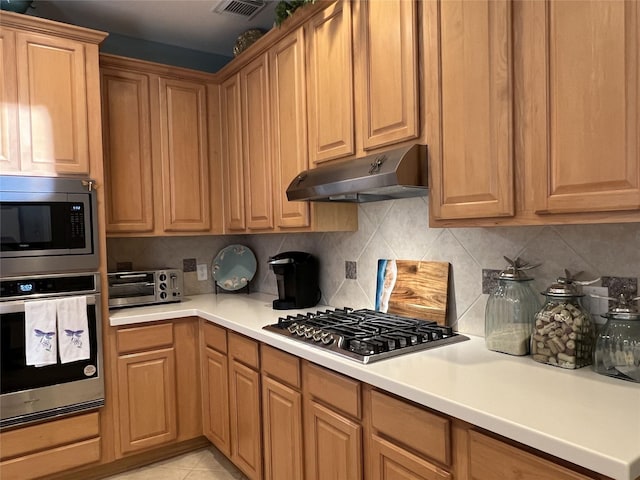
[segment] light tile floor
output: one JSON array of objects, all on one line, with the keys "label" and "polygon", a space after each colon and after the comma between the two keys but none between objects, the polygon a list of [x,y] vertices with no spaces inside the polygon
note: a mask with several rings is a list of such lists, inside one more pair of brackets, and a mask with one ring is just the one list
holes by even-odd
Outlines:
[{"label": "light tile floor", "polygon": [[165,460],[140,468],[109,477],[104,480],[246,480],[246,477],[217,450],[213,447],[208,447]]}]

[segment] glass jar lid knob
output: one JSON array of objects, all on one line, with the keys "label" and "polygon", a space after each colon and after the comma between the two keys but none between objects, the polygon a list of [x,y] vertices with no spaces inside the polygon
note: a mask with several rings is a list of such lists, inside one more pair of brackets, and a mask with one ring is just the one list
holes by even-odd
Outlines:
[{"label": "glass jar lid knob", "polygon": [[525,271],[538,267],[541,264],[530,264],[518,257],[513,260],[505,256],[503,258],[507,261],[509,265],[505,269],[501,271],[498,278],[500,279],[513,280],[531,280],[532,278],[526,275]]},{"label": "glass jar lid knob", "polygon": [[582,274],[582,271],[572,274],[568,269],[564,269],[564,277],[558,277],[555,283],[554,283],[542,294],[554,296],[583,296],[581,286],[590,285],[599,281],[600,281],[600,277],[592,280],[582,281],[577,280],[576,277]]}]

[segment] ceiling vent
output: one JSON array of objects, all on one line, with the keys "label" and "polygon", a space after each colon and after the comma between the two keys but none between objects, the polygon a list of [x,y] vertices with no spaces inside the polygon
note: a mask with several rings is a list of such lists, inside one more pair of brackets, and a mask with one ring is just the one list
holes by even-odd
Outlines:
[{"label": "ceiling vent", "polygon": [[222,15],[227,15],[232,16],[243,17],[250,20],[266,6],[266,1],[262,0],[222,0],[217,6],[212,9],[212,11]]}]

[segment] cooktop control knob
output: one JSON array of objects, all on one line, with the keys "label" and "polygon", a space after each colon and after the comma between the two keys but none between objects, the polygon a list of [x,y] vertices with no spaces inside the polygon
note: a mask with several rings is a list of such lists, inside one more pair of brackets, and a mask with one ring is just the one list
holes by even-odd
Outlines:
[{"label": "cooktop control knob", "polygon": [[160,298],[162,299],[166,299],[167,295],[167,293],[163,291],[163,292],[160,293]]},{"label": "cooktop control knob", "polygon": [[322,332],[321,336],[320,337],[320,341],[325,345],[330,345],[334,340],[333,335],[329,332]]}]

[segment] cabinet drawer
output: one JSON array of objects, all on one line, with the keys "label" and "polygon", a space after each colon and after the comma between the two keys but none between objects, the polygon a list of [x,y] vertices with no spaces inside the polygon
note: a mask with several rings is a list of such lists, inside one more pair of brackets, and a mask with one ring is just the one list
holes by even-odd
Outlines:
[{"label": "cabinet drawer", "polygon": [[173,345],[173,327],[172,323],[164,323],[162,324],[136,327],[121,329],[117,331],[117,343],[118,353],[128,353],[137,351],[141,351],[159,348]]},{"label": "cabinet drawer", "polygon": [[229,355],[234,359],[252,368],[257,369],[259,368],[259,350],[258,343],[253,340],[235,333],[229,331],[228,340]]},{"label": "cabinet drawer", "polygon": [[51,449],[1,462],[2,480],[30,480],[97,462],[100,458],[100,438],[96,438]]},{"label": "cabinet drawer", "polygon": [[470,429],[469,434],[469,474],[475,480],[510,480],[514,478],[526,479],[533,478],[531,472],[535,472],[535,480],[585,480],[592,478],[578,473],[501,441]]},{"label": "cabinet drawer", "polygon": [[207,322],[204,322],[202,331],[205,345],[209,347],[222,353],[227,353],[227,337],[226,330],[223,328]]},{"label": "cabinet drawer", "polygon": [[[373,435],[370,442],[372,467],[371,470],[371,480],[384,480],[394,478],[398,478],[422,480],[451,480],[452,476],[450,473],[401,448],[393,443],[387,441],[380,437]],[[393,476],[393,472],[402,474],[397,476]]]},{"label": "cabinet drawer", "polygon": [[4,432],[0,435],[1,443],[1,460],[5,459],[25,455],[42,450],[49,449],[63,445],[99,436],[99,417],[98,412],[86,414],[57,420]]},{"label": "cabinet drawer", "polygon": [[262,345],[261,352],[262,372],[294,387],[300,388],[301,384],[300,375],[300,362],[298,358],[294,356],[274,348],[266,345]]},{"label": "cabinet drawer", "polygon": [[371,390],[371,417],[372,425],[378,432],[399,442],[428,458],[433,459],[448,466],[451,461],[450,434],[450,420],[430,412],[422,408],[374,390]]},{"label": "cabinet drawer", "polygon": [[305,389],[315,398],[342,411],[343,412],[356,418],[361,418],[361,387],[359,382],[309,363],[305,363],[303,372]]}]

